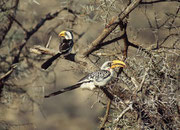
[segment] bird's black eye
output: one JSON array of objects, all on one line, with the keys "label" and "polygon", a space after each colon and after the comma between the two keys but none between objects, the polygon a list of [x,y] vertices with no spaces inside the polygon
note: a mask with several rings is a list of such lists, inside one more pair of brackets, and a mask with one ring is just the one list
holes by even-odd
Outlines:
[{"label": "bird's black eye", "polygon": [[108,66],[111,67],[111,63],[108,63]]}]

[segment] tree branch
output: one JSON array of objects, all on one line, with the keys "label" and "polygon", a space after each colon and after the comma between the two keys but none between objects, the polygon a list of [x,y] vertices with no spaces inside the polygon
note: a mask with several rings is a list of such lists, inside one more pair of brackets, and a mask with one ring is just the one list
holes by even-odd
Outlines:
[{"label": "tree branch", "polygon": [[121,13],[117,16],[112,18],[112,19],[109,24],[109,26],[105,28],[101,34],[99,35],[97,39],[95,39],[91,44],[90,43],[88,47],[80,52],[80,55],[83,55],[80,57],[85,57],[89,55],[98,45],[102,43],[105,38],[118,26],[119,20],[121,20],[121,21],[134,9],[135,9],[141,0],[135,0],[124,10],[125,11]]},{"label": "tree branch", "polygon": [[[0,44],[1,46],[2,42],[4,39],[6,35],[9,31],[11,28],[11,26],[13,22],[13,20],[9,19],[8,20],[8,16],[15,17],[13,16],[17,13],[16,12],[19,2],[19,0],[14,0],[12,3],[12,7],[8,8],[9,9],[1,7],[0,6],[0,11],[7,13],[6,14],[5,16],[5,14],[1,17],[5,17],[1,19],[0,28]],[[8,11],[9,10],[14,10],[12,11]],[[5,12],[6,10],[7,12]]]},{"label": "tree branch", "polygon": [[104,116],[103,120],[100,126],[100,130],[104,130],[104,126],[108,119],[109,111],[110,113],[111,100],[109,98],[107,105],[106,112]]},{"label": "tree branch", "polygon": [[1,94],[4,86],[5,81],[7,81],[7,80],[17,66],[16,65],[12,65],[10,70],[4,74],[4,75],[0,77],[0,96],[1,98]]},{"label": "tree branch", "polygon": [[150,5],[155,3],[168,2],[180,2],[180,0],[158,0],[154,1],[144,2],[140,2],[140,4],[149,4]]}]

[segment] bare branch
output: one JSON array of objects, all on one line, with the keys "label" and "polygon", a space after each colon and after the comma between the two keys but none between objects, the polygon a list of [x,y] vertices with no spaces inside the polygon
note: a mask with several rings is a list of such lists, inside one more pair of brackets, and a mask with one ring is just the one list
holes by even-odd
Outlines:
[{"label": "bare branch", "polygon": [[81,53],[82,57],[85,57],[89,55],[98,45],[102,43],[105,38],[118,26],[119,20],[120,18],[121,22],[133,9],[135,9],[141,0],[135,0],[123,11],[125,12],[121,13],[117,16],[112,18],[113,19],[109,22],[109,26],[104,29],[102,33],[98,36],[98,38],[91,43],[88,47],[80,52],[80,55]]},{"label": "bare branch", "polygon": [[32,48],[30,48],[30,52],[37,54],[42,54],[53,55],[57,54],[57,50],[56,52],[55,50],[44,47],[40,46],[41,45],[37,45]]},{"label": "bare branch", "polygon": [[9,19],[14,21],[15,22],[22,28],[25,33],[28,33],[28,30],[24,28],[22,24],[15,18],[10,15],[8,15],[8,17]]},{"label": "bare branch", "polygon": [[[8,16],[14,17],[14,15],[17,9],[19,2],[19,0],[14,0],[12,3],[12,7],[7,9],[6,7],[6,9],[2,7],[0,9],[0,14],[2,10],[3,12],[7,11],[9,12],[6,12],[7,15],[4,14],[4,15],[0,17],[4,17],[3,20],[2,22],[1,20],[0,27],[0,44],[1,46],[2,42],[4,39],[6,35],[9,31],[11,28],[11,26],[13,22],[13,20],[9,19],[8,20]],[[9,10],[14,10],[12,11],[8,11]]]},{"label": "bare branch", "polygon": [[103,130],[104,128],[105,123],[107,122],[110,111],[111,101],[109,98],[107,105],[106,112],[103,118],[103,120],[100,126],[100,130]]},{"label": "bare branch", "polygon": [[180,0],[155,0],[157,1],[144,2],[140,2],[140,4],[150,4],[150,5],[155,3],[168,2],[180,2]]},{"label": "bare branch", "polygon": [[15,65],[13,65],[9,71],[2,76],[0,78],[0,82],[5,81],[10,75],[17,66]]}]

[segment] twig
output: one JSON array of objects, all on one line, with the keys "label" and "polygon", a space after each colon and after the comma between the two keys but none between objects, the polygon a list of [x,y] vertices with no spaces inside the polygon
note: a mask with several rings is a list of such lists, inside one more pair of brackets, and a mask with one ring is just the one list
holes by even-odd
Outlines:
[{"label": "twig", "polygon": [[135,87],[136,88],[134,92],[135,92],[139,89],[137,88],[140,88],[140,83],[133,77],[131,77],[131,80]]},{"label": "twig", "polygon": [[[118,123],[124,114],[131,109],[132,110],[133,109],[132,104],[133,103],[129,104],[129,106],[121,112],[119,116],[114,120],[113,124],[114,124]],[[117,124],[116,127],[114,130],[118,129],[117,128]]]},{"label": "twig", "polygon": [[138,92],[142,90],[142,86],[143,86],[145,80],[149,70],[149,68],[146,68],[144,75],[139,87],[136,91]]},{"label": "twig", "polygon": [[12,20],[20,26],[25,33],[28,33],[28,30],[25,28],[23,26],[16,18],[10,15],[8,15],[8,18]]},{"label": "twig", "polygon": [[4,81],[8,78],[7,77],[11,76],[10,75],[17,66],[18,65],[12,65],[10,70],[4,74],[4,75],[0,77],[0,82]]},{"label": "twig", "polygon": [[19,0],[15,0],[11,2],[14,2],[14,5],[11,7],[4,6],[4,7],[2,6],[6,4],[5,2],[4,4],[0,6],[0,13],[3,12],[9,11],[10,13],[9,9],[10,10],[14,9],[16,12],[19,2]]},{"label": "twig", "polygon": [[34,0],[32,1],[38,5],[40,5],[40,3],[38,1]]},{"label": "twig", "polygon": [[93,52],[100,49],[102,47],[110,44],[122,39],[123,38],[123,34],[122,36],[114,38],[114,39],[106,41],[96,46],[96,48],[91,51]]},{"label": "twig", "polygon": [[44,54],[53,55],[57,54],[57,51],[56,51],[52,49],[47,48],[39,45],[37,45],[32,48],[30,48],[30,52],[37,54]]},{"label": "twig", "polygon": [[50,42],[52,38],[52,36],[50,36],[48,41],[46,45],[46,48],[49,48]]},{"label": "twig", "polygon": [[15,64],[11,66],[11,69],[2,76],[0,78],[0,98],[2,93],[2,92],[5,82],[6,80],[7,82],[7,80],[12,73],[13,71],[17,66]]},{"label": "twig", "polygon": [[145,80],[148,73],[146,73],[150,70],[149,69],[148,67],[145,71],[144,76],[143,74],[143,78],[140,84],[134,77],[131,77],[131,80],[133,84],[134,84],[136,88],[133,93],[137,93],[141,91]]},{"label": "twig", "polygon": [[104,126],[108,119],[109,111],[110,113],[111,100],[109,98],[107,105],[106,112],[103,118],[103,120],[101,124],[100,125],[100,130],[104,130]]},{"label": "twig", "polygon": [[[124,30],[124,33],[122,37],[122,38],[124,42],[123,58],[123,60],[126,60],[128,51],[128,46],[129,48],[130,43],[128,39],[126,30],[127,28],[127,23],[122,23],[124,22],[120,20],[119,25],[120,28],[123,32]],[[118,78],[120,74],[121,74],[123,70],[123,68],[119,68],[119,70],[117,74],[117,76]]]}]

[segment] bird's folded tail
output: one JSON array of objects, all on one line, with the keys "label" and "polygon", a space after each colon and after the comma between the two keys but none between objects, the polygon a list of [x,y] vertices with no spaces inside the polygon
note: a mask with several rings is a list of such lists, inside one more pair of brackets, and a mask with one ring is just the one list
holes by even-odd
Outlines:
[{"label": "bird's folded tail", "polygon": [[61,53],[57,53],[57,54],[48,59],[48,60],[41,65],[41,68],[46,70],[53,62],[55,60],[61,55]]},{"label": "bird's folded tail", "polygon": [[108,88],[103,87],[99,88],[102,90],[107,97],[111,100],[115,99],[114,98],[113,94],[110,93],[107,89]]},{"label": "bird's folded tail", "polygon": [[62,89],[58,91],[52,93],[44,97],[45,98],[49,98],[49,97],[58,95],[68,91],[75,90],[73,89],[79,88],[82,83],[78,83],[78,84],[73,85]]}]

